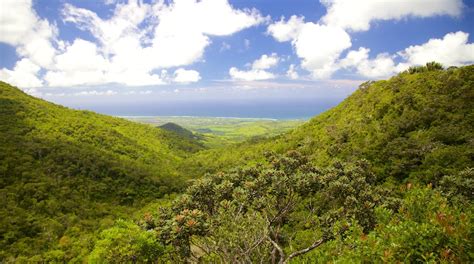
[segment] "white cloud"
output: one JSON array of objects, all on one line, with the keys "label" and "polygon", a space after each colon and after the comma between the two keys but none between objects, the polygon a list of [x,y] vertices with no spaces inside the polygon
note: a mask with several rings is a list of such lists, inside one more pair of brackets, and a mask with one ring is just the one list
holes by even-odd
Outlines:
[{"label": "white cloud", "polygon": [[80,39],[76,39],[72,44],[66,47],[65,52],[56,56],[54,60],[55,60],[54,68],[47,72],[44,78],[47,82],[49,86],[71,86],[85,84],[97,84],[104,83],[106,78],[104,71],[106,70],[108,63],[102,56],[98,54],[97,48],[94,43]]},{"label": "white cloud", "polygon": [[274,37],[277,41],[282,42],[289,41],[297,38],[301,29],[304,25],[304,17],[299,17],[294,15],[286,22],[282,16],[280,21],[274,23],[268,26],[267,33]]},{"label": "white cloud", "polygon": [[280,60],[276,53],[272,53],[270,56],[266,55],[267,54],[262,55],[259,59],[255,60],[252,65],[252,69],[259,69],[264,70],[268,69],[277,65]]},{"label": "white cloud", "polygon": [[[373,59],[369,58],[370,49],[362,47],[357,50],[350,51],[345,58],[339,61],[339,66],[343,68],[355,68],[360,75],[371,78],[377,78],[386,77],[401,71],[405,70],[409,67],[415,65],[423,65],[428,62],[435,61],[447,66],[459,66],[474,63],[474,43],[468,43],[469,33],[461,32],[450,33],[446,34],[442,39],[431,39],[426,43],[419,45],[411,46],[393,55],[383,53],[379,54]],[[401,59],[397,65],[394,60],[397,58]]]},{"label": "white cloud", "polygon": [[[460,33],[448,35],[442,40],[433,40],[423,46],[413,46],[398,54],[408,61],[398,64],[394,62],[395,55],[379,54],[373,59],[369,59],[369,50],[364,48],[349,52],[345,59],[341,59],[341,54],[352,46],[350,35],[345,31],[349,29],[354,31],[369,30],[371,21],[378,20],[397,20],[408,17],[428,17],[438,15],[459,16],[463,5],[461,0],[422,0],[400,1],[382,1],[364,0],[360,1],[346,0],[320,0],[327,8],[327,14],[321,19],[319,23],[305,22],[304,17],[292,16],[287,20],[282,19],[268,26],[267,33],[280,42],[290,41],[296,54],[301,60],[301,68],[309,71],[312,77],[316,79],[323,79],[330,78],[334,72],[342,68],[351,69],[356,69],[359,74],[366,77],[375,78],[384,77],[404,69],[413,64],[423,64],[429,61],[436,60],[449,65],[460,65],[472,61],[472,48],[467,42],[467,36]],[[288,76],[293,72],[289,70]]]},{"label": "white cloud", "polygon": [[[225,0],[214,1],[210,0],[199,1],[191,0],[178,0],[166,4],[162,0],[153,5],[131,1],[127,4],[118,5],[112,17],[107,20],[103,20],[91,11],[67,5],[64,10],[65,21],[74,23],[84,30],[90,31],[101,43],[101,49],[105,56],[110,58],[110,66],[107,70],[105,82],[116,82],[128,85],[143,85],[162,84],[167,76],[160,76],[150,73],[154,70],[179,66],[189,65],[202,59],[205,49],[211,42],[209,36],[227,36],[248,27],[262,23],[265,19],[255,10],[241,10],[235,9]],[[186,83],[198,81],[200,77],[198,72],[180,69],[175,72],[174,81]],[[150,25],[145,28],[141,28],[144,21]]]},{"label": "white cloud", "polygon": [[364,31],[370,29],[370,23],[375,20],[399,20],[408,17],[429,17],[439,15],[460,16],[463,5],[462,0],[425,0],[393,1],[361,0],[357,1],[351,0],[320,0],[327,8],[327,14],[320,20],[327,24],[357,31]]},{"label": "white cloud", "polygon": [[100,95],[110,96],[118,94],[116,91],[111,90],[101,91],[92,90],[90,91],[83,91],[72,94],[75,96],[95,96],[97,95],[102,96]]},{"label": "white cloud", "polygon": [[[137,0],[131,0],[126,3],[117,3],[113,14],[107,19],[100,18],[94,11],[65,4],[62,12],[64,22],[72,23],[80,29],[91,33],[98,43],[77,39],[70,43],[56,41],[57,29],[45,19],[40,19],[33,10],[31,0],[4,0],[2,4],[2,10],[9,10],[0,16],[0,41],[16,47],[18,54],[45,70],[44,79],[49,86],[68,86],[90,84],[116,83],[133,86],[140,85],[155,85],[165,83],[164,76],[153,73],[157,70],[188,65],[202,60],[205,49],[211,43],[211,36],[228,36],[246,28],[260,24],[267,20],[255,9],[236,9],[226,0],[191,0],[157,1],[147,4]],[[176,81],[191,82],[201,79],[198,72],[177,70]],[[4,69],[2,75],[11,77],[13,71]],[[58,46],[57,50],[52,46],[53,40]],[[106,0],[106,5],[115,2]]]},{"label": "white cloud", "polygon": [[[108,20],[103,20],[91,11],[67,5],[64,11],[65,21],[72,22],[78,25],[82,29],[90,31],[102,44],[106,52],[116,56],[123,56],[130,51],[134,51],[133,57],[148,70],[159,68],[167,68],[192,64],[202,58],[205,49],[211,42],[209,36],[227,36],[246,28],[262,23],[265,19],[255,10],[241,10],[235,9],[225,0],[205,0],[201,1],[189,0],[177,0],[168,4],[160,1],[153,5],[149,5],[132,1],[125,5],[118,5],[113,17]],[[146,19],[152,26],[142,29],[139,25]]]},{"label": "white cloud", "polygon": [[252,69],[248,71],[241,71],[234,67],[230,68],[229,73],[232,78],[236,80],[241,80],[250,81],[263,80],[274,79],[275,75],[271,73],[264,70],[254,69]]},{"label": "white cloud", "polygon": [[446,34],[442,39],[431,39],[427,42],[421,45],[410,46],[403,51],[399,52],[399,55],[405,59],[408,64],[413,65],[421,65],[433,61],[439,62],[446,66],[457,66],[469,64],[474,62],[474,43],[468,43],[469,34],[464,32],[458,31],[460,32],[450,33]]},{"label": "white cloud", "polygon": [[397,69],[394,61],[391,56],[385,53],[378,54],[375,59],[369,59],[369,55],[370,49],[362,47],[355,51],[350,51],[345,58],[340,61],[340,65],[345,68],[356,68],[357,72],[361,75],[365,77],[373,78],[377,78],[386,77],[395,73]]},{"label": "white cloud", "polygon": [[29,59],[24,58],[17,62],[13,70],[9,70],[5,68],[0,69],[0,79],[13,85],[23,88],[39,87],[42,86],[42,81],[37,77],[39,70],[40,72],[40,67],[29,60]]},{"label": "white cloud", "polygon": [[313,77],[319,79],[329,78],[336,69],[336,61],[342,52],[351,46],[351,38],[342,28],[316,24],[310,22],[305,24],[300,31],[296,39],[292,40],[297,54],[302,60],[301,67],[311,72]]},{"label": "white cloud", "polygon": [[201,78],[199,72],[198,72],[194,70],[186,70],[182,68],[178,68],[174,73],[174,77],[173,81],[179,83],[189,83],[198,82]]},{"label": "white cloud", "polygon": [[48,67],[55,53],[55,49],[52,43],[56,37],[57,33],[56,27],[50,24],[47,20],[39,18],[32,7],[32,0],[3,0],[1,4],[2,11],[0,17],[0,41],[16,47],[17,53],[22,57],[27,57],[34,63],[42,67]]},{"label": "white cloud", "polygon": [[310,22],[305,23],[303,17],[292,16],[288,21],[281,20],[269,26],[267,32],[278,41],[291,41],[297,56],[301,59],[301,67],[310,72],[313,78],[320,79],[329,78],[337,69],[336,61],[342,52],[351,46],[351,38],[342,28],[326,25],[317,24]]},{"label": "white cloud", "polygon": [[270,56],[265,54],[251,64],[251,69],[247,70],[240,70],[235,67],[229,68],[229,75],[235,80],[244,80],[248,81],[263,80],[273,79],[276,77],[273,73],[266,71],[269,69],[276,66],[279,63],[280,59],[276,53],[272,53]]},{"label": "white cloud", "polygon": [[286,73],[287,77],[293,80],[295,80],[299,78],[299,75],[297,71],[296,70],[296,66],[294,64],[290,64],[289,68]]},{"label": "white cloud", "polygon": [[81,8],[78,8],[70,4],[65,4],[62,13],[63,13],[64,21],[73,23],[82,30],[91,32],[94,37],[98,39],[105,53],[115,54],[121,51],[121,38],[128,37],[138,40],[148,33],[146,29],[144,30],[138,26],[150,15],[151,9],[151,5],[140,3],[136,0],[132,0],[125,4],[117,4],[113,15],[107,20],[103,20],[95,13],[89,10]]},{"label": "white cloud", "polygon": [[54,68],[59,70],[66,71],[92,71],[96,70],[103,71],[107,68],[108,64],[105,58],[98,53],[97,47],[94,43],[84,40],[80,39],[76,39],[72,44],[66,48],[65,52],[55,57],[55,63]]}]

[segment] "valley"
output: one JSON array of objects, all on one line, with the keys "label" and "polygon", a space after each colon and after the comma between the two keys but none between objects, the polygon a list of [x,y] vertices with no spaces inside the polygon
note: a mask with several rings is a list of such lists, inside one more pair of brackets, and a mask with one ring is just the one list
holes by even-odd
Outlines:
[{"label": "valley", "polygon": [[0,261],[7,263],[39,262],[98,263],[121,263],[138,261],[144,263],[223,262],[227,263],[263,261],[296,262],[370,262],[377,259],[383,262],[471,262],[473,249],[473,138],[474,66],[444,69],[436,64],[428,64],[401,73],[386,80],[365,83],[339,105],[307,121],[177,117],[145,117],[125,119],[70,109],[33,97],[6,83],[0,83],[0,196],[3,202],[0,211]]}]

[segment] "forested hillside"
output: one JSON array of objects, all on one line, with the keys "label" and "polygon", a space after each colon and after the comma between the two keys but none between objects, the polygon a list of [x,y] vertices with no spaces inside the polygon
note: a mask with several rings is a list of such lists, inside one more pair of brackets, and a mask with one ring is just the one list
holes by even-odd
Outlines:
[{"label": "forested hillside", "polygon": [[[197,181],[170,205],[146,214],[138,224],[141,228],[156,233],[153,259],[164,259],[174,262],[193,261],[200,262],[251,263],[255,262],[276,263],[325,263],[330,262],[353,263],[387,262],[392,263],[469,263],[474,261],[473,205],[474,191],[473,155],[474,89],[474,66],[444,69],[438,63],[430,63],[425,66],[414,67],[386,81],[366,82],[352,95],[339,105],[291,132],[277,137],[256,142],[251,141],[221,150],[203,151],[188,159],[181,170],[190,175],[202,175],[206,172],[213,173]],[[143,250],[144,246],[121,253],[116,250],[122,246],[109,243],[115,237],[103,232],[100,243],[94,249],[91,259],[129,259],[132,254],[147,260],[151,255]],[[130,239],[124,239],[122,243],[130,243]]]},{"label": "forested hillside", "polygon": [[0,195],[2,202],[0,210],[0,261],[15,257],[41,260],[58,258],[69,259],[80,258],[87,251],[92,239],[93,232],[100,228],[109,226],[117,218],[129,216],[132,211],[157,198],[169,193],[179,191],[184,186],[185,180],[177,176],[176,169],[183,158],[202,148],[197,142],[160,129],[86,111],[75,111],[32,97],[9,85],[2,82],[0,88]]},{"label": "forested hillside", "polygon": [[[436,62],[414,67],[385,81],[367,82],[342,103],[290,132],[273,138],[255,139],[223,148],[206,150],[194,138],[89,112],[74,111],[33,98],[6,84],[1,85],[1,195],[7,203],[1,210],[1,256],[7,263],[20,260],[56,262],[127,263],[261,263],[381,263],[472,263],[474,259],[474,169],[474,66],[444,69]],[[186,179],[193,179],[193,183],[184,190]],[[158,199],[173,192],[181,192],[176,195]]]},{"label": "forested hillside", "polygon": [[474,145],[473,135],[474,115],[474,66],[470,66],[445,70],[435,66],[428,67],[420,66],[385,80],[365,83],[355,92],[340,104],[330,110],[315,117],[305,124],[289,133],[256,143],[254,142],[244,143],[222,151],[211,150],[202,152],[189,161],[189,165],[184,167],[194,173],[201,174],[252,162],[263,160],[263,153],[270,150],[282,153],[288,150],[297,150],[309,156],[315,165],[326,166],[337,160],[351,161],[361,159],[368,159],[372,164],[380,178],[392,177],[398,180],[410,179],[427,183],[436,183],[443,176],[473,165]]}]

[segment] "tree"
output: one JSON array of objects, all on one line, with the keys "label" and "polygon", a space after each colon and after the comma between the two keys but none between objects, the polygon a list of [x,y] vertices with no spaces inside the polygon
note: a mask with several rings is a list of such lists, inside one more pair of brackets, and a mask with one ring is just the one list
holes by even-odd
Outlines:
[{"label": "tree", "polygon": [[[242,263],[261,261],[275,263],[286,263],[290,260],[313,250],[345,231],[354,218],[367,230],[373,229],[375,216],[373,208],[381,202],[381,191],[374,186],[375,178],[366,162],[362,161],[352,164],[335,163],[333,167],[322,170],[310,164],[307,157],[296,151],[290,151],[283,155],[267,153],[267,163],[248,168],[238,168],[226,173],[219,173],[196,181],[174,204],[173,208],[163,209],[156,219],[146,221],[147,228],[156,230],[163,240],[174,246],[181,259],[188,259]],[[305,237],[302,241],[296,236]]]},{"label": "tree", "polygon": [[166,247],[159,242],[154,232],[146,231],[142,229],[136,224],[122,220],[118,220],[114,226],[101,232],[99,239],[89,257],[89,261],[92,263],[129,263],[133,262],[144,263],[149,263],[154,261],[159,258],[165,258],[163,256],[166,252]]}]

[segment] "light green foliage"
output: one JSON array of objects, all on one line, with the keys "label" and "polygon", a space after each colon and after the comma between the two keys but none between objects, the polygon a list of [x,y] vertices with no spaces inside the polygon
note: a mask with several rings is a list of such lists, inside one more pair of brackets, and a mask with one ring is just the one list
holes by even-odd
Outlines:
[{"label": "light green foliage", "polygon": [[88,259],[88,263],[151,263],[160,258],[165,258],[163,256],[166,252],[166,247],[160,244],[154,231],[145,231],[135,224],[122,220],[118,220],[114,226],[101,232],[93,250]]},{"label": "light green foliage", "polygon": [[[201,149],[197,143],[160,129],[86,111],[74,111],[27,95],[19,90],[4,83],[0,83],[0,199],[2,203],[0,210],[0,262],[4,259],[11,261],[23,258],[44,259],[63,256],[63,260],[79,260],[86,254],[97,229],[109,227],[115,217],[126,217],[139,207],[168,193],[179,191],[186,184],[176,171],[181,161],[190,154],[189,149]],[[61,244],[61,237],[67,237],[70,242]]]}]

